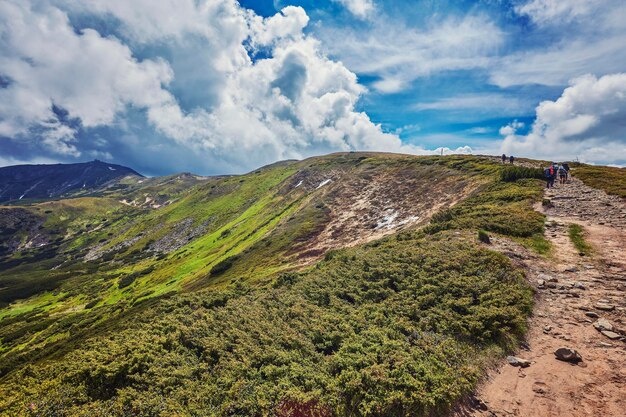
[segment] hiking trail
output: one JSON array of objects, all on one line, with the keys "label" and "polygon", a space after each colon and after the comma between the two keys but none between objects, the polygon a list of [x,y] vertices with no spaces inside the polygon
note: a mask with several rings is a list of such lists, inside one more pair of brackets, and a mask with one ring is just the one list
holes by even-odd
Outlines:
[{"label": "hiking trail", "polygon": [[[544,258],[531,253],[515,243],[504,239],[493,239],[493,247],[507,255],[517,264],[527,269],[530,282],[536,290],[536,304],[531,318],[526,341],[514,356],[532,362],[528,367],[513,366],[505,360],[491,373],[478,390],[475,397],[454,414],[458,417],[465,416],[543,416],[626,416],[626,201],[587,186],[574,177],[569,183],[545,191],[544,198],[552,201],[553,207],[536,206],[547,216],[546,237],[553,246],[551,255]],[[571,242],[568,232],[571,223],[583,226],[585,239],[593,248],[592,256],[582,256]],[[563,347],[575,349],[582,357],[582,362],[574,364],[556,359],[554,352]]]}]

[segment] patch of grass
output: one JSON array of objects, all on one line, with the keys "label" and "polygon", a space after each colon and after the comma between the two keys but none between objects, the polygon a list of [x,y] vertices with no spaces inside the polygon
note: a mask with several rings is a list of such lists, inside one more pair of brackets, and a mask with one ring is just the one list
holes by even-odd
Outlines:
[{"label": "patch of grass", "polygon": [[425,229],[429,233],[434,233],[442,230],[457,229],[463,229],[484,230],[488,232],[493,232],[512,237],[531,237],[536,234],[543,234],[544,216],[533,210],[532,205],[542,197],[542,184],[537,180],[525,179],[514,182],[494,182],[485,186],[472,196],[450,209],[444,210],[433,216],[430,225]]},{"label": "patch of grass", "polygon": [[584,231],[583,227],[577,224],[570,224],[568,228],[568,234],[572,243],[580,254],[587,256],[591,255],[593,251],[592,247],[585,240],[584,235]]},{"label": "patch of grass", "polygon": [[530,237],[522,238],[515,238],[516,242],[517,241],[527,248],[531,249],[536,253],[542,255],[549,255],[552,250],[552,246],[550,242],[545,238],[543,234],[537,233]]},{"label": "patch of grass", "polygon": [[603,166],[597,166],[575,163],[571,163],[572,171],[573,175],[583,181],[586,185],[603,190],[609,194],[611,194],[626,198],[626,168],[611,167]]}]

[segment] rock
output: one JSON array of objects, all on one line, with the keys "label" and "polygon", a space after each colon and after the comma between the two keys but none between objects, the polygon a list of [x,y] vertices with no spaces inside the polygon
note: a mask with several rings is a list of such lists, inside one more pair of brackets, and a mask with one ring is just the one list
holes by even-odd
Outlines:
[{"label": "rock", "polygon": [[546,283],[546,285],[548,288],[556,289],[557,288],[557,284],[554,282],[550,282]]},{"label": "rock", "polygon": [[542,279],[538,279],[537,281],[538,287],[542,288],[544,287],[546,282]]},{"label": "rock", "polygon": [[612,331],[604,330],[600,332],[602,333],[602,334],[612,340],[616,340],[621,338],[621,335]]},{"label": "rock", "polygon": [[588,317],[593,318],[598,318],[600,317],[597,313],[589,311],[588,311],[586,313],[585,311],[585,315]]},{"label": "rock", "polygon": [[586,288],[581,282],[576,282],[573,284],[574,288],[575,288],[583,290],[587,289]]},{"label": "rock", "polygon": [[578,272],[578,268],[576,267],[569,267],[564,270],[564,272],[568,272],[573,273]]},{"label": "rock", "polygon": [[594,328],[598,330],[599,331],[605,331],[603,330],[612,331],[613,327],[611,323],[607,320],[603,318],[601,318],[593,324]]},{"label": "rock", "polygon": [[523,368],[529,367],[531,365],[531,361],[530,361],[513,356],[507,356],[507,360],[510,365]]},{"label": "rock", "polygon": [[573,363],[577,363],[583,360],[580,354],[576,350],[569,348],[562,347],[558,349],[554,352],[556,359],[567,362]]},{"label": "rock", "polygon": [[558,282],[558,278],[554,277],[550,277],[545,281],[550,282],[556,282],[554,283]]},{"label": "rock", "polygon": [[596,309],[604,311],[612,311],[616,308],[612,305],[603,303],[596,303],[595,306]]}]

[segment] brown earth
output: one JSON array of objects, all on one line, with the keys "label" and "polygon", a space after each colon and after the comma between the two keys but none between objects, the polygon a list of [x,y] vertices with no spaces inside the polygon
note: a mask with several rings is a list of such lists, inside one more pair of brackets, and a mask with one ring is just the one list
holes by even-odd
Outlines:
[{"label": "brown earth", "polygon": [[465,198],[481,184],[471,177],[464,177],[454,173],[438,170],[401,168],[397,169],[387,168],[383,170],[363,170],[358,172],[332,171],[322,174],[304,172],[300,175],[295,176],[292,182],[297,186],[312,191],[320,190],[315,195],[324,203],[327,210],[327,219],[302,245],[294,247],[293,251],[298,253],[301,264],[309,264],[315,261],[328,250],[354,246],[426,224],[434,213],[443,208],[451,207]]},{"label": "brown earth", "polygon": [[[546,191],[545,198],[550,199],[555,206],[547,209],[536,207],[547,215],[546,235],[554,247],[552,255],[544,258],[532,254],[510,241],[495,238],[494,247],[508,255],[518,264],[526,268],[532,285],[537,289],[536,305],[530,322],[527,339],[516,356],[532,362],[527,368],[514,367],[505,361],[489,375],[472,400],[456,412],[455,416],[622,416],[626,416],[626,301],[626,205],[624,200],[586,186],[575,178],[571,182]],[[586,241],[592,245],[594,250],[591,257],[581,256],[570,241],[567,228],[574,222],[584,227]],[[554,354],[555,350],[562,347],[574,348],[582,357],[582,362],[574,364],[557,360]],[[600,319],[606,319],[614,334],[601,332],[593,326]]]}]

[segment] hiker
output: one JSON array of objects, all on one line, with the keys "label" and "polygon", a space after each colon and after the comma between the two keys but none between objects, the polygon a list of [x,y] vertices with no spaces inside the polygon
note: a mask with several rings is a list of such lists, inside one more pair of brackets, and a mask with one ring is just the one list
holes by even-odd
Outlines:
[{"label": "hiker", "polygon": [[567,172],[563,165],[559,165],[558,169],[558,173],[560,184],[565,184],[565,183],[567,179]]},{"label": "hiker", "polygon": [[544,176],[546,180],[546,188],[550,188],[551,182],[551,166],[544,169]]},{"label": "hiker", "polygon": [[562,165],[566,172],[566,182],[569,182],[570,176],[569,172],[570,170],[569,164],[567,163],[563,163]]},{"label": "hiker", "polygon": [[501,157],[501,158],[503,165],[506,161],[506,155],[503,153]]},{"label": "hiker", "polygon": [[514,164],[514,157],[512,154],[509,158],[510,164]]},{"label": "hiker", "polygon": [[554,187],[554,184],[557,173],[557,172],[553,163],[550,166],[544,169],[544,175],[546,179],[546,188],[550,188]]},{"label": "hiker", "polygon": [[553,162],[551,166],[551,187],[553,187],[555,186],[555,182],[558,174],[558,164],[555,162]]}]

